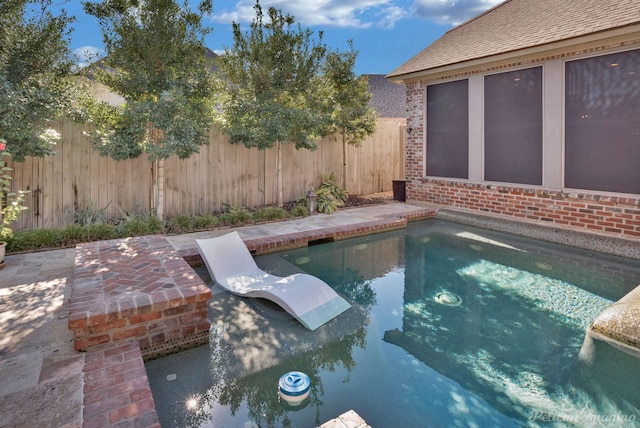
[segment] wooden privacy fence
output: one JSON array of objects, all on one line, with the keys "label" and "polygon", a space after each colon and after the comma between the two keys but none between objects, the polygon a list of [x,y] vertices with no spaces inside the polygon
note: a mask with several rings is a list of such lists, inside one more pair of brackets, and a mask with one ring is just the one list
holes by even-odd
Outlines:
[{"label": "wooden privacy fence", "polygon": [[[208,145],[202,146],[199,153],[185,160],[179,160],[175,155],[163,162],[150,162],[144,155],[137,159],[122,161],[101,157],[91,148],[90,139],[85,134],[87,127],[76,125],[66,119],[60,119],[54,127],[61,137],[55,155],[42,158],[27,158],[24,163],[12,162],[12,188],[31,191],[25,198],[27,209],[13,226],[15,230],[62,226],[73,222],[74,212],[91,209],[105,209],[110,217],[119,218],[124,214],[147,213],[155,209],[166,217],[221,211],[223,204],[251,207],[276,204],[276,149],[265,150],[248,149],[241,145],[232,145],[217,125],[212,128]],[[404,119],[379,119],[375,134],[367,139],[359,148],[348,146],[347,151],[347,188],[351,194],[359,195],[390,191],[394,179],[404,178],[404,154],[405,132]],[[333,136],[320,141],[316,151],[297,150],[290,144],[283,145],[283,197],[285,201],[292,201],[320,184],[321,174],[335,173],[339,183],[342,183],[342,142]]]}]

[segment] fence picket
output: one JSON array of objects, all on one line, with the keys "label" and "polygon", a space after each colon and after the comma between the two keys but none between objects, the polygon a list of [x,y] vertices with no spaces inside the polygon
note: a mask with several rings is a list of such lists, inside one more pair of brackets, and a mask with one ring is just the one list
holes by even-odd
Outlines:
[{"label": "fence picket", "polygon": [[[13,226],[15,230],[61,226],[73,222],[73,209],[102,208],[107,206],[110,218],[117,218],[122,213],[148,213],[153,207],[154,186],[151,162],[143,155],[137,159],[118,161],[101,157],[94,151],[86,134],[88,126],[75,125],[69,119],[59,119],[53,126],[61,135],[61,140],[56,147],[56,154],[42,159],[29,158],[23,163],[12,162],[12,189],[32,190],[25,200],[28,208]],[[165,161],[164,201],[163,210],[166,217],[182,214],[191,215],[219,211],[224,203],[251,207],[275,204],[276,198],[275,149],[262,151],[229,144],[229,138],[215,125],[210,132],[209,144],[202,147],[199,153],[186,160],[180,160],[173,156]],[[360,148],[347,147],[347,185],[350,194],[366,194],[392,190],[392,179],[404,178],[404,120],[379,118],[375,134],[367,139]],[[311,187],[318,188],[321,174],[335,173],[338,183],[342,183],[342,142],[335,136],[330,136],[319,142],[317,151],[297,150],[290,144],[283,144],[283,196],[285,201],[292,201],[305,194]]]}]

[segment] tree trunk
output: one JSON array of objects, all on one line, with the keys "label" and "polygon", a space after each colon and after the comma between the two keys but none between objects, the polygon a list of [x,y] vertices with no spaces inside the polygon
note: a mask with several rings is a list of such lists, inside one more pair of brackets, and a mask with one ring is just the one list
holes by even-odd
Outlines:
[{"label": "tree trunk", "polygon": [[[165,163],[164,159],[156,159],[152,164],[152,182],[153,194],[152,207],[155,211],[156,217],[160,220],[164,220],[165,194]],[[158,145],[161,131],[155,128],[151,122],[147,123],[147,128],[153,140],[153,145]]]},{"label": "tree trunk", "polygon": [[342,146],[343,168],[343,189],[347,190],[347,156],[346,152],[347,145],[344,133],[341,134],[342,140]]},{"label": "tree trunk", "polygon": [[283,207],[283,200],[282,165],[282,161],[281,144],[278,140],[276,143],[276,193],[277,191],[276,200],[276,205],[279,207]]},{"label": "tree trunk", "polygon": [[164,220],[165,191],[164,181],[165,179],[165,161],[161,159],[155,161],[155,177],[152,177],[153,186],[154,188],[153,203],[153,207],[156,212],[156,217],[161,220]]}]

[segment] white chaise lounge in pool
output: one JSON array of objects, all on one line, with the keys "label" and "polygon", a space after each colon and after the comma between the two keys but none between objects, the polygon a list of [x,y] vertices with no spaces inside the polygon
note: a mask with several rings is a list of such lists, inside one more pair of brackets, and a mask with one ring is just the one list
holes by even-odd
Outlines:
[{"label": "white chaise lounge in pool", "polygon": [[197,247],[212,278],[224,289],[239,296],[269,299],[278,304],[308,329],[314,330],[337,316],[351,307],[349,303],[335,292],[328,284],[311,275],[299,273],[284,277],[271,275],[258,268],[252,256],[236,231],[219,237],[196,240]]}]

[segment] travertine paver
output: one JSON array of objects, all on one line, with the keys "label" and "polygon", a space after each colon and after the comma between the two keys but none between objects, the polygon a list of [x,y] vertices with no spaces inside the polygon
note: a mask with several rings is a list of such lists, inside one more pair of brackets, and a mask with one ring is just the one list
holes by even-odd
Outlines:
[{"label": "travertine paver", "polygon": [[320,428],[371,428],[362,417],[353,410],[349,410],[340,416],[321,425]]},{"label": "travertine paver", "polygon": [[72,334],[67,328],[67,303],[72,278],[75,248],[36,253],[6,256],[4,269],[0,270],[0,427],[80,427],[82,423],[83,377],[84,353],[76,353],[73,348]]}]

